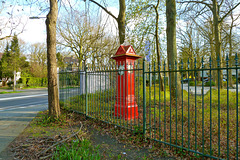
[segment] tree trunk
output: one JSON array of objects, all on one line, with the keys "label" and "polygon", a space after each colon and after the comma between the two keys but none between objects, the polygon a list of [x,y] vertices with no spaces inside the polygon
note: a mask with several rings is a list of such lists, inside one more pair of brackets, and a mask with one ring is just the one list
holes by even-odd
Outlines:
[{"label": "tree trunk", "polygon": [[[214,39],[212,34],[209,34],[209,38],[210,48],[212,63],[212,68],[217,68],[217,63],[216,59],[217,61],[216,55],[214,51],[215,51],[214,48]],[[217,83],[217,71],[215,70],[212,71],[212,76],[213,80],[211,81],[215,82],[216,85]],[[212,23],[210,20],[209,24],[211,25],[211,30],[213,34],[214,32],[214,28]]]},{"label": "tree trunk", "polygon": [[13,73],[14,79],[13,77],[14,81],[13,86],[13,91],[17,90],[16,89],[16,70],[14,70]]},{"label": "tree trunk", "polygon": [[[188,38],[189,36],[189,42],[190,40],[189,47],[190,51],[189,56],[189,65],[188,69],[189,69],[193,70],[194,68],[194,62],[193,51],[194,53],[193,49],[192,34],[192,30],[191,28],[189,32],[191,32],[187,34],[189,34]],[[189,77],[191,77],[191,80],[194,81],[194,71],[191,71]]]},{"label": "tree trunk", "polygon": [[[233,67],[232,66],[233,61],[234,63],[234,60],[232,56],[233,52],[232,37],[232,32],[234,23],[233,16],[232,12],[231,11],[231,18],[232,20],[230,28],[229,39],[229,68]],[[230,87],[232,88],[233,87],[232,74],[232,69],[230,69],[229,72],[229,77],[226,78],[228,78],[229,86]]]},{"label": "tree trunk", "polygon": [[57,72],[56,53],[56,25],[58,13],[58,5],[57,0],[50,0],[50,10],[47,16],[46,22],[47,36],[47,53],[48,81],[48,102],[49,116],[56,118],[58,118],[60,114],[59,97],[58,91],[57,76]]},{"label": "tree trunk", "polygon": [[119,32],[119,36],[120,44],[123,44],[125,40],[125,24],[126,26],[125,13],[126,9],[125,0],[119,0],[120,10],[119,9],[119,14],[117,19]]},{"label": "tree trunk", "polygon": [[[230,37],[229,42],[229,48],[230,46],[229,55],[229,68],[233,67],[232,66],[233,59],[232,56],[232,35],[231,37],[232,31],[232,27],[230,30],[230,34],[229,39]],[[228,78],[229,86],[230,87],[232,88],[233,87],[232,74],[232,69],[230,69],[229,72],[229,77],[226,78]]]},{"label": "tree trunk", "polygon": [[[160,48],[159,37],[158,33],[159,34],[158,32],[159,26],[158,27],[159,21],[159,16],[158,9],[160,2],[160,0],[158,0],[158,2],[156,6],[154,6],[154,7],[156,14],[155,31],[156,46],[157,54],[157,60],[159,68],[160,68],[161,64],[160,57]],[[164,88],[163,79],[160,73],[159,75],[160,81],[159,83],[161,92],[162,91],[164,91]]]},{"label": "tree trunk", "polygon": [[125,16],[126,14],[126,7],[125,0],[119,0],[119,6],[120,6],[118,18],[116,18],[113,14],[100,4],[94,0],[91,0],[89,1],[94,3],[101,8],[108,14],[114,18],[117,22],[118,23],[119,39],[120,44],[123,44],[125,40],[125,36],[126,20]]},{"label": "tree trunk", "polygon": [[[220,24],[221,24],[219,20],[219,10],[217,0],[213,0],[213,14],[214,28],[215,44],[215,48],[216,56],[219,61],[218,63],[219,63],[220,68],[222,68],[222,64],[221,47],[221,41],[220,28]],[[221,89],[223,86],[223,82],[222,84],[223,79],[222,70],[220,70],[220,78],[219,76],[220,80],[218,81],[221,83],[217,84],[220,86]]]},{"label": "tree trunk", "polygon": [[[175,61],[177,60],[177,56],[176,37],[176,4],[175,0],[166,0],[166,8],[167,26],[167,50],[168,62],[169,70],[174,70],[175,68]],[[177,73],[178,72],[169,72],[169,78],[171,78],[169,85],[170,89],[170,92],[173,102],[175,98],[181,98],[181,89],[180,80],[178,77],[176,83],[175,80],[176,76],[179,77]],[[176,91],[177,93],[177,97],[176,96]],[[177,86],[176,88],[176,84],[177,82]]]}]

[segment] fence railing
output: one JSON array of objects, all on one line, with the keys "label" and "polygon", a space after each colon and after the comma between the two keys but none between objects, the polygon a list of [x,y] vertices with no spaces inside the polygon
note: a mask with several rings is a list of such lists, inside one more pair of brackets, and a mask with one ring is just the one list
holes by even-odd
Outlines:
[{"label": "fence railing", "polygon": [[[240,95],[240,79],[239,72],[240,68],[237,57],[231,66],[227,57],[225,64],[221,66],[218,60],[214,69],[212,60],[206,62],[202,61],[199,69],[194,61],[192,66],[188,61],[185,69],[183,63],[173,65],[169,67],[164,63],[161,67],[153,63],[145,64],[145,61],[133,64],[133,67],[127,67],[132,64],[122,64],[126,69],[119,67],[120,65],[109,66],[101,68],[87,68],[74,72],[59,72],[60,99],[67,108],[86,115],[86,116],[132,130],[142,132],[145,137],[179,149],[188,151],[196,156],[202,156],[217,159],[239,159],[239,148],[240,144],[239,127],[239,113],[240,103],[238,99]],[[136,118],[128,119],[129,115]]]}]

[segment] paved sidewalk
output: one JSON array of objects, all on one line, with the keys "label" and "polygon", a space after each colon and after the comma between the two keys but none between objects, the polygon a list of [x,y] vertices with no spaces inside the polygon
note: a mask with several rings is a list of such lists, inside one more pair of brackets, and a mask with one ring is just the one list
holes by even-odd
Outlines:
[{"label": "paved sidewalk", "polygon": [[21,107],[20,108],[12,110],[11,109],[1,110],[0,111],[0,160],[4,160],[7,159],[6,154],[4,151],[7,146],[24,130],[29,123],[36,115],[39,111],[42,111],[47,109],[47,105],[37,105],[33,106]]}]

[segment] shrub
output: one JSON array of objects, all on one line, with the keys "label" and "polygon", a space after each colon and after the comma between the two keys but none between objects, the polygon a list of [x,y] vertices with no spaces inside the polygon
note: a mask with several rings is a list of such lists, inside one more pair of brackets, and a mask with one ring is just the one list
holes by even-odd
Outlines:
[{"label": "shrub", "polygon": [[23,88],[24,86],[24,84],[20,83],[18,84],[16,84],[16,88]]},{"label": "shrub", "polygon": [[[189,86],[195,86],[195,81],[190,81],[189,84]],[[199,85],[203,84],[202,83],[201,81],[196,81],[196,86]]]},{"label": "shrub", "polygon": [[30,77],[22,77],[20,78],[18,83],[23,83],[24,85],[33,87],[34,86],[40,86],[42,87],[47,86],[47,80],[48,82],[47,78]]},{"label": "shrub", "polygon": [[195,86],[195,81],[190,81],[189,84],[189,86]]},{"label": "shrub", "polygon": [[227,85],[227,81],[224,81],[223,83],[223,87],[225,87],[226,89]]},{"label": "shrub", "polygon": [[232,78],[232,82],[236,84],[236,77],[234,75]]},{"label": "shrub", "polygon": [[14,82],[12,81],[11,81],[6,84],[10,87],[12,86]]},{"label": "shrub", "polygon": [[[205,86],[210,86],[210,81],[209,81],[205,83]],[[211,86],[216,86],[216,85],[214,81],[211,81]]]},{"label": "shrub", "polygon": [[23,82],[22,78],[18,78],[20,79],[16,82],[19,84],[22,84]]}]

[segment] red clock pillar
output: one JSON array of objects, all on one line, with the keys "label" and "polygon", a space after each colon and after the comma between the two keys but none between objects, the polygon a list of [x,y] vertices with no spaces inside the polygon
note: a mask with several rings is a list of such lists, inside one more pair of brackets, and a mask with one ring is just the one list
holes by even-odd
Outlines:
[{"label": "red clock pillar", "polygon": [[112,59],[116,60],[116,64],[118,69],[117,77],[116,82],[117,80],[116,87],[116,95],[115,110],[114,115],[118,117],[120,117],[127,120],[130,120],[138,117],[138,107],[135,98],[135,74],[133,68],[134,70],[134,61],[139,58],[141,58],[141,56],[136,55],[135,51],[131,45],[126,46],[120,45],[116,53],[112,58]]}]

